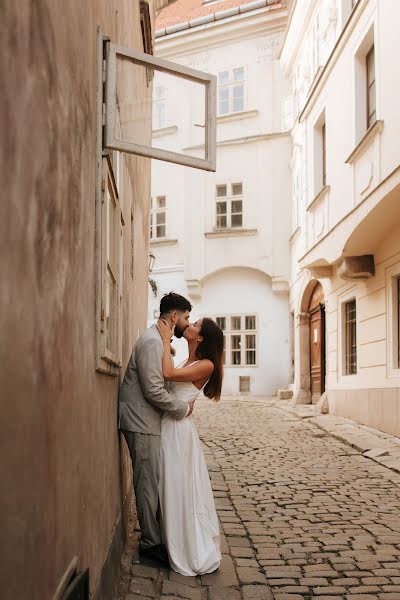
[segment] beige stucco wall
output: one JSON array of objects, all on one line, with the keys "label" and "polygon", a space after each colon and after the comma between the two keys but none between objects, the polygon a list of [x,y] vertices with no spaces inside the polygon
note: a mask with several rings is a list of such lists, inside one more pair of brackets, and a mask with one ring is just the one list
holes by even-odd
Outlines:
[{"label": "beige stucco wall", "polygon": [[[3,518],[2,534],[1,581],[2,598],[38,600],[50,599],[73,556],[78,556],[80,568],[90,567],[91,590],[108,600],[111,594],[100,583],[100,575],[119,526],[122,505],[129,489],[127,456],[121,457],[116,415],[118,379],[95,372],[95,250],[96,44],[97,26],[118,43],[143,50],[139,19],[139,1],[105,0],[58,2],[43,0],[34,3],[5,1],[1,20],[8,25],[2,36],[1,64],[3,76],[1,118],[2,137],[0,226],[2,283],[0,292],[2,431],[1,513]],[[146,326],[148,203],[150,191],[150,160],[130,156],[123,200],[125,219],[124,238],[123,373],[136,335]],[[130,211],[134,215],[134,279],[130,274],[131,240]]]}]

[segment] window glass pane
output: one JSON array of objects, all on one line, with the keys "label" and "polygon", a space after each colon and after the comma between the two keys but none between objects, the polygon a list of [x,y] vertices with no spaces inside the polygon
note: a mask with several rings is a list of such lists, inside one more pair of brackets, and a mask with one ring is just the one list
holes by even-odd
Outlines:
[{"label": "window glass pane", "polygon": [[245,319],[245,329],[248,330],[255,330],[256,328],[256,319],[255,315],[250,315],[252,316],[246,316]]},{"label": "window glass pane", "polygon": [[233,104],[232,109],[233,112],[243,111],[244,109],[244,101],[243,96],[242,98],[238,98],[233,100]]},{"label": "window glass pane", "polygon": [[242,215],[240,214],[233,215],[232,213],[231,220],[231,226],[232,228],[237,227],[242,227]]},{"label": "window glass pane", "polygon": [[156,221],[157,225],[160,225],[165,224],[166,220],[166,215],[165,211],[161,211],[156,213]]},{"label": "window glass pane", "polygon": [[232,214],[235,214],[242,213],[242,200],[236,200],[232,201]]},{"label": "window glass pane", "polygon": [[229,83],[229,71],[223,71],[218,74],[218,81],[219,85],[224,85],[228,83]]},{"label": "window glass pane", "polygon": [[242,183],[236,183],[232,184],[232,195],[242,195],[243,189]]},{"label": "window glass pane", "polygon": [[255,334],[245,335],[246,349],[246,364],[249,365],[255,365],[256,363],[256,336]]},{"label": "window glass pane", "polygon": [[165,225],[157,225],[156,232],[157,238],[164,237],[166,237],[166,229]]},{"label": "window glass pane", "polygon": [[227,228],[227,216],[225,215],[217,215],[216,226],[218,228]]},{"label": "window glass pane", "polygon": [[225,114],[229,112],[229,89],[227,88],[220,88],[218,92],[219,106],[219,113],[221,114]]},{"label": "window glass pane", "polygon": [[233,89],[233,106],[232,108],[234,112],[239,111],[244,109],[244,90],[242,85],[238,86],[234,86]]},{"label": "window glass pane", "polygon": [[225,365],[226,363],[226,335],[224,335],[223,338],[223,349],[222,360],[222,364]]},{"label": "window glass pane", "polygon": [[372,48],[368,54],[367,57],[367,82],[369,86],[374,80],[375,82],[375,61],[374,48]]},{"label": "window glass pane", "polygon": [[355,374],[357,371],[357,351],[356,328],[356,300],[352,300],[345,303],[345,371],[347,375]]},{"label": "window glass pane", "polygon": [[218,215],[225,214],[226,216],[227,210],[227,202],[225,201],[223,202],[217,202],[216,205],[217,209],[217,213]]},{"label": "window glass pane", "polygon": [[157,208],[165,208],[166,206],[166,197],[164,196],[160,196],[158,197],[157,198]]},{"label": "window glass pane", "polygon": [[241,363],[241,336],[239,335],[232,335],[231,338],[231,361],[232,365],[240,365]]},{"label": "window glass pane", "polygon": [[246,350],[246,365],[255,365],[256,363],[256,351],[254,350]]},{"label": "window glass pane", "polygon": [[244,68],[242,67],[233,70],[233,77],[234,81],[240,81],[244,80]]},{"label": "window glass pane", "polygon": [[235,316],[231,317],[231,330],[236,331],[240,330],[241,328],[241,317],[239,316]]},{"label": "window glass pane", "polygon": [[217,185],[216,187],[217,197],[226,197],[227,195],[227,186],[225,185]]},{"label": "window glass pane", "polygon": [[226,317],[216,317],[216,321],[217,325],[221,328],[221,330],[225,331],[226,329]]},{"label": "window glass pane", "polygon": [[117,227],[117,216],[116,203],[112,186],[110,179],[108,179],[107,194],[107,261],[113,273],[116,274],[117,262],[117,249],[115,236]]},{"label": "window glass pane", "polygon": [[105,309],[106,342],[106,348],[114,354],[117,354],[117,330],[116,326],[117,304],[117,286],[114,278],[109,269],[107,269],[106,280],[106,295],[105,300],[106,304]]}]

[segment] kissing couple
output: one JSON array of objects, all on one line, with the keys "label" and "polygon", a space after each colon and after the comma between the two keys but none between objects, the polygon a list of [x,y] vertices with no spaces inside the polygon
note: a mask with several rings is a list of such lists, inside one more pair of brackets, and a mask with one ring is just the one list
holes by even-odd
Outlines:
[{"label": "kissing couple", "polygon": [[[220,565],[219,527],[210,480],[200,440],[191,417],[196,399],[202,391],[206,397],[217,401],[221,396],[222,374],[223,332],[212,319],[204,318],[189,324],[189,317],[192,306],[186,298],[171,292],[161,299],[159,321],[141,335],[134,346],[119,394],[119,428],[125,437],[132,461],[134,486],[139,524],[142,532],[139,549],[140,555],[170,566],[177,572],[187,577],[214,572]],[[175,369],[173,364],[170,342],[172,336],[185,338],[188,343],[189,357]]]}]

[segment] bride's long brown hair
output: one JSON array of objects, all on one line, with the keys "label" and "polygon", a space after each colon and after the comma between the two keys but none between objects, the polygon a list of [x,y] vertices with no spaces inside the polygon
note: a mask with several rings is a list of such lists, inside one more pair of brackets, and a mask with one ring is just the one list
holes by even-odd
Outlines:
[{"label": "bride's long brown hair", "polygon": [[203,318],[200,334],[203,338],[196,350],[196,355],[198,359],[208,359],[213,363],[214,369],[212,374],[204,389],[205,396],[216,401],[220,399],[222,386],[223,374],[222,358],[224,345],[223,333],[219,326],[210,318]]}]

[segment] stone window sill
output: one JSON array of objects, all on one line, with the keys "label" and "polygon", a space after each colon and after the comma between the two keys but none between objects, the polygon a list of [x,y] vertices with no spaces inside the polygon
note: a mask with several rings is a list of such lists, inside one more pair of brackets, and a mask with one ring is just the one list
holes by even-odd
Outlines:
[{"label": "stone window sill", "polygon": [[150,246],[154,247],[155,246],[164,246],[173,245],[178,243],[178,239],[166,238],[156,238],[150,240]]},{"label": "stone window sill", "polygon": [[324,185],[322,188],[309,204],[306,210],[308,212],[314,209],[315,207],[319,202],[321,200],[326,196],[330,189],[330,185]]},{"label": "stone window sill", "polygon": [[228,122],[250,118],[255,117],[259,114],[259,110],[252,110],[248,111],[245,111],[235,112],[227,114],[217,116],[217,123],[221,123]]},{"label": "stone window sill", "polygon": [[377,134],[382,132],[383,128],[384,120],[377,120],[367,131],[363,137],[354,149],[344,163],[353,164],[358,157],[363,153]]},{"label": "stone window sill", "polygon": [[258,231],[257,229],[230,228],[232,229],[220,229],[211,231],[205,233],[205,238],[209,238],[234,237],[253,236],[257,235]]}]

